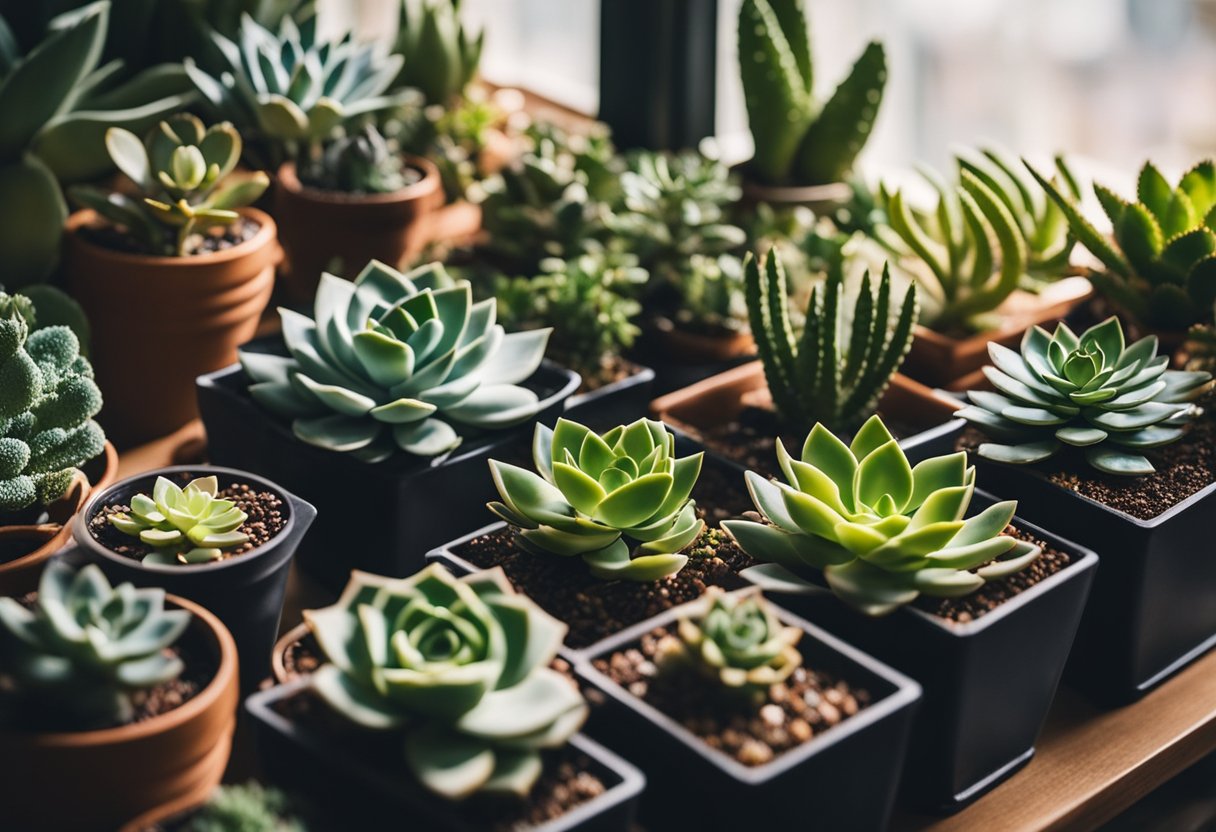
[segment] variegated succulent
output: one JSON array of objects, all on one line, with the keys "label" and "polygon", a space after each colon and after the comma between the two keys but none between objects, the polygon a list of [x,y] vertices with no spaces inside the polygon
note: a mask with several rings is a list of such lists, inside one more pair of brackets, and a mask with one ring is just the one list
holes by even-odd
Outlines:
[{"label": "variegated succulent", "polygon": [[217,498],[218,481],[215,475],[193,479],[183,488],[163,476],[157,476],[151,496],[140,493],[131,498],[129,512],[117,512],[109,515],[109,522],[123,533],[136,537],[153,549],[141,562],[165,565],[203,563],[223,559],[226,550],[241,546],[250,540],[248,535],[238,530],[248,517],[230,500]]}]

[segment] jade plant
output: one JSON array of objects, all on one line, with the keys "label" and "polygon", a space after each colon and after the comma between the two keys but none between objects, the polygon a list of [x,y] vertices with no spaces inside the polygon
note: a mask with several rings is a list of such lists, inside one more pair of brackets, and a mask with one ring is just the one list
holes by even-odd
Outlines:
[{"label": "jade plant", "polygon": [[956,413],[1000,441],[983,443],[976,450],[982,458],[1013,464],[1028,464],[1048,459],[1069,446],[1079,448],[1090,465],[1106,474],[1145,475],[1155,470],[1141,451],[1162,446],[1181,439],[1185,424],[1199,412],[1193,402],[1213,388],[1213,378],[1208,372],[1168,370],[1169,356],[1157,356],[1158,337],[1149,335],[1127,346],[1119,319],[1112,317],[1077,336],[1064,322],[1052,334],[1037,325],[1024,335],[1019,352],[990,342],[989,354],[994,364],[983,369],[995,391],[969,391],[970,404]]},{"label": "jade plant", "polygon": [[153,549],[141,562],[162,565],[203,563],[220,560],[225,557],[226,551],[242,546],[249,541],[249,536],[238,530],[248,517],[232,500],[218,498],[218,479],[213,475],[194,479],[183,488],[163,476],[157,476],[151,496],[139,492],[131,498],[129,511],[112,513],[108,518],[111,525],[123,533],[137,538]]},{"label": "jade plant", "polygon": [[821,578],[841,600],[870,615],[885,615],[921,596],[954,597],[970,594],[990,580],[1006,577],[1030,565],[1040,554],[1039,546],[1002,534],[1014,515],[1016,501],[999,502],[965,520],[975,488],[975,470],[963,452],[931,458],[912,466],[879,417],[872,416],[847,446],[822,424],[813,427],[797,460],[777,441],[777,459],[787,482],[770,481],[751,471],[745,475],[749,491],[764,521],[728,520],[721,524],[745,552],[763,564],[743,571],[745,577],[764,588],[784,592],[812,592]]},{"label": "jade plant", "polygon": [[29,609],[15,598],[0,598],[0,641],[7,641],[9,659],[0,672],[0,704],[9,699],[28,727],[32,714],[42,714],[58,728],[93,728],[129,723],[135,712],[131,694],[174,680],[184,669],[182,660],[168,651],[186,629],[193,616],[186,610],[165,610],[165,592],[158,588],[137,589],[129,583],[112,587],[96,565],[88,565],[77,571],[60,560],[50,560],[41,576],[35,605]]},{"label": "jade plant", "polygon": [[738,18],[738,52],[743,89],[755,151],[749,168],[759,179],[774,184],[817,185],[842,181],[851,172],[855,159],[871,135],[887,78],[885,51],[880,43],[871,41],[830,98],[822,102],[815,100],[813,66],[806,15],[803,0],[743,0]]},{"label": "jade plant", "polygon": [[241,350],[239,359],[251,381],[248,393],[270,412],[291,420],[293,433],[301,441],[328,450],[349,453],[366,462],[381,462],[399,450],[422,457],[434,457],[455,449],[462,440],[461,429],[503,429],[533,419],[541,407],[536,392],[519,384],[534,374],[543,357],[551,330],[541,329],[507,334],[497,322],[494,298],[473,302],[469,281],[454,281],[437,262],[404,274],[374,260],[352,282],[323,273],[315,298],[315,319],[282,307],[280,313],[288,357]]},{"label": "jade plant", "polygon": [[0,293],[0,513],[18,512],[33,506],[46,506],[65,495],[79,466],[102,453],[106,437],[94,418],[103,402],[88,360],[80,355],[78,338],[67,326],[50,326],[30,332],[30,323],[36,313],[26,297]]},{"label": "jade plant", "polygon": [[124,128],[111,128],[106,135],[106,145],[115,164],[139,189],[139,197],[79,184],[68,192],[75,202],[93,210],[127,232],[150,254],[188,255],[200,232],[218,226],[231,225],[241,217],[237,210],[253,203],[264,193],[270,182],[265,173],[259,172],[235,182],[225,181],[240,159],[242,143],[239,133],[228,122],[205,127],[201,120],[190,114],[178,114],[162,122],[143,140]]},{"label": "jade plant", "polygon": [[1208,159],[1192,167],[1173,187],[1150,161],[1145,163],[1139,174],[1135,201],[1128,201],[1096,182],[1092,189],[1113,227],[1110,240],[1102,234],[1083,215],[1074,196],[1065,192],[1031,167],[1030,171],[1062,211],[1078,240],[1103,266],[1088,273],[1097,291],[1140,325],[1162,330],[1181,331],[1193,324],[1211,321],[1216,291],[1216,164]]},{"label": "jade plant", "polygon": [[917,315],[917,297],[914,285],[907,289],[892,322],[891,277],[885,268],[875,296],[868,271],[861,281],[860,290],[848,311],[842,273],[834,271],[812,291],[802,332],[796,336],[789,317],[785,273],[775,249],[766,257],[763,268],[756,257],[749,255],[744,266],[745,293],[751,328],[775,408],[784,421],[803,430],[819,421],[838,431],[852,430],[872,413],[911,344],[912,331]]},{"label": "jade plant", "polygon": [[460,0],[398,0],[399,10],[397,36],[392,52],[404,58],[393,88],[404,86],[420,90],[428,103],[447,107],[464,96],[467,87],[477,74],[484,42],[484,30],[473,36],[461,23],[459,15]]},{"label": "jade plant", "polygon": [[680,552],[696,540],[704,527],[690,495],[702,467],[702,453],[680,458],[675,457],[675,438],[660,421],[644,419],[599,434],[571,420],[559,419],[554,429],[537,424],[532,448],[537,473],[492,459],[489,464],[501,501],[487,504],[491,511],[518,531],[518,545],[532,554],[582,558],[596,578],[653,581],[679,572],[689,558]]},{"label": "jade plant", "polygon": [[358,132],[340,137],[326,144],[314,158],[300,164],[299,175],[303,184],[313,188],[347,194],[382,194],[396,192],[419,180],[420,174],[406,164],[400,153],[395,150],[375,126],[369,124]]},{"label": "jade plant", "polygon": [[580,728],[588,709],[575,684],[550,667],[568,628],[514,590],[499,568],[456,579],[437,563],[407,579],[389,579],[356,571],[336,605],[304,613],[305,620],[328,662],[311,674],[311,689],[339,713],[361,727],[375,731],[403,730],[405,764],[424,786],[447,799],[460,799],[476,793],[528,794],[542,771],[541,750],[560,747]]}]

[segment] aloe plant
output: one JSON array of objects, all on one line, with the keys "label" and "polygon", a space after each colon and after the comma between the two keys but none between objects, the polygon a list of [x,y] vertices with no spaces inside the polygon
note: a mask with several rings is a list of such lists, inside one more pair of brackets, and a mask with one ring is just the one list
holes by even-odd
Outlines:
[{"label": "aloe plant", "polygon": [[238,530],[248,517],[230,500],[218,498],[218,479],[212,475],[191,480],[183,489],[163,476],[157,476],[151,496],[139,493],[131,497],[130,512],[115,512],[107,518],[116,529],[152,547],[153,551],[143,558],[142,562],[162,565],[204,563],[222,559],[226,550],[241,546],[248,542],[250,536]]},{"label": "aloe plant", "polygon": [[492,298],[473,303],[469,281],[454,281],[437,262],[403,274],[374,260],[352,282],[324,273],[316,294],[314,319],[282,307],[280,313],[288,357],[241,350],[240,361],[251,380],[249,394],[270,412],[292,420],[292,431],[299,440],[327,450],[349,453],[366,462],[381,462],[399,451],[432,458],[452,450],[462,442],[461,429],[494,430],[515,426],[535,417],[541,407],[536,392],[519,385],[536,371],[543,357],[551,330],[541,329],[507,334],[496,322],[496,301]]},{"label": "aloe plant", "polygon": [[575,422],[560,418],[553,429],[538,424],[532,448],[537,473],[492,459],[489,464],[501,501],[487,504],[492,512],[518,530],[519,546],[532,553],[582,558],[597,579],[651,581],[680,572],[688,558],[680,552],[696,540],[704,527],[689,496],[701,471],[702,453],[676,459],[673,435],[658,421],[643,419],[600,435]]},{"label": "aloe plant", "polygon": [[356,571],[336,605],[303,614],[327,661],[311,675],[311,688],[340,714],[363,728],[378,732],[405,729],[403,745],[406,765],[425,787],[448,799],[460,799],[479,792],[527,795],[542,771],[541,749],[561,747],[582,725],[588,709],[575,684],[550,667],[568,628],[514,590],[500,568],[457,578],[435,563],[408,579],[390,579]]},{"label": "aloe plant", "polygon": [[1016,501],[999,502],[965,520],[975,488],[975,473],[964,452],[931,458],[912,466],[879,417],[872,416],[847,446],[821,424],[812,429],[797,460],[791,457],[780,440],[776,441],[777,459],[787,482],[770,481],[751,471],[745,475],[749,492],[765,522],[729,519],[722,524],[744,551],[763,564],[743,570],[742,575],[769,591],[815,592],[821,577],[838,597],[868,615],[885,615],[922,595],[951,598],[971,593],[990,580],[1006,577],[1026,567],[1041,554],[1039,546],[1002,534],[1015,513]]},{"label": "aloe plant", "polygon": [[467,87],[477,74],[484,42],[484,30],[472,36],[460,21],[460,0],[398,0],[399,10],[397,37],[392,52],[403,57],[404,61],[393,85],[419,89],[425,96],[427,103],[448,106],[464,96]]},{"label": "aloe plant", "polygon": [[882,44],[871,41],[831,97],[821,103],[813,97],[814,74],[806,14],[802,0],[743,0],[738,17],[738,53],[746,107],[756,152],[750,167],[761,180],[776,184],[792,182],[805,186],[843,181],[872,132],[888,74]]},{"label": "aloe plant", "polygon": [[969,391],[970,404],[956,413],[1000,441],[981,444],[977,450],[981,457],[1011,464],[1027,464],[1045,460],[1069,446],[1081,448],[1088,463],[1099,470],[1118,475],[1145,475],[1155,470],[1140,451],[1176,442],[1184,433],[1184,425],[1199,413],[1193,402],[1214,387],[1212,376],[1204,371],[1168,371],[1169,356],[1157,356],[1157,336],[1147,336],[1127,346],[1119,319],[1112,317],[1077,336],[1064,322],[1051,334],[1037,325],[1023,336],[1020,353],[991,342],[988,351],[994,365],[983,368],[995,391]]}]

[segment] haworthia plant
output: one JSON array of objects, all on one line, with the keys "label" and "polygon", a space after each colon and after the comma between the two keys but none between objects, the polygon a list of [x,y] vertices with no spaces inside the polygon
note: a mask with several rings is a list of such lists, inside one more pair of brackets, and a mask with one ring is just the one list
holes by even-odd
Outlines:
[{"label": "haworthia plant", "polygon": [[333,451],[350,453],[367,462],[383,461],[398,451],[433,458],[456,448],[462,440],[461,429],[494,430],[515,426],[535,417],[541,406],[536,392],[519,384],[531,377],[541,363],[551,330],[541,329],[507,334],[497,322],[494,298],[473,302],[469,281],[454,281],[437,262],[404,274],[374,260],[351,282],[328,274],[322,275],[315,301],[315,319],[285,308],[279,309],[288,357],[241,350],[240,361],[251,380],[249,395],[270,411],[291,420],[294,435],[303,442]]},{"label": "haworthia plant", "polygon": [[241,546],[250,540],[248,535],[238,530],[248,517],[230,500],[218,498],[218,479],[213,475],[194,479],[183,488],[163,476],[157,476],[151,496],[139,492],[130,499],[130,512],[117,512],[109,515],[109,522],[117,529],[152,547],[153,551],[144,557],[142,562],[163,565],[202,563],[223,559],[224,550]]},{"label": "haworthia plant", "polygon": [[519,545],[533,553],[582,558],[596,578],[650,581],[680,572],[688,558],[680,552],[696,540],[704,527],[689,496],[701,471],[702,453],[676,459],[673,436],[660,421],[642,419],[599,435],[576,422],[560,418],[555,428],[537,425],[532,451],[538,473],[491,459],[490,468],[502,501],[489,503],[489,509],[519,531]]},{"label": "haworthia plant", "polygon": [[398,28],[393,53],[402,56],[404,60],[393,87],[405,86],[420,90],[424,95],[428,104],[449,105],[464,95],[466,89],[477,74],[484,42],[484,30],[474,36],[468,32],[460,20],[460,0],[398,0],[399,8]]},{"label": "haworthia plant", "polygon": [[499,568],[456,579],[437,563],[406,579],[389,579],[356,571],[336,605],[303,614],[328,662],[311,674],[311,688],[328,704],[357,725],[376,732],[404,729],[403,744],[406,764],[424,786],[444,797],[457,800],[478,792],[527,795],[542,771],[541,749],[561,747],[582,725],[588,708],[574,683],[550,667],[568,628],[514,590]]},{"label": "haworthia plant", "polygon": [[744,94],[755,151],[750,169],[764,182],[814,185],[843,181],[873,130],[887,77],[885,51],[879,42],[870,43],[831,97],[824,102],[815,101],[813,90],[813,64],[803,0],[743,0],[738,18],[738,53]]}]

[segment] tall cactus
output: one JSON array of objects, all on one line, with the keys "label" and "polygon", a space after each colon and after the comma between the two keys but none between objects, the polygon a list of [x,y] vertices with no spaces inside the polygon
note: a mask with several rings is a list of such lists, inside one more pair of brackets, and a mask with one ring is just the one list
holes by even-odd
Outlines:
[{"label": "tall cactus", "polygon": [[738,23],[738,52],[746,105],[755,147],[752,169],[759,179],[773,183],[796,182],[810,186],[844,180],[870,134],[880,105],[887,75],[885,53],[881,43],[871,42],[827,102],[816,102],[813,93],[813,64],[803,0],[743,0]]},{"label": "tall cactus", "polygon": [[915,286],[910,286],[903,298],[896,322],[891,324],[891,278],[885,266],[876,296],[868,273],[864,276],[847,324],[841,315],[845,303],[844,278],[838,269],[830,272],[826,281],[813,288],[802,333],[796,337],[789,317],[785,272],[776,251],[770,251],[762,268],[757,258],[749,254],[745,263],[745,291],[750,323],[776,410],[786,423],[802,431],[819,422],[835,432],[856,429],[873,411],[912,343],[912,329],[917,319],[917,296]]}]

